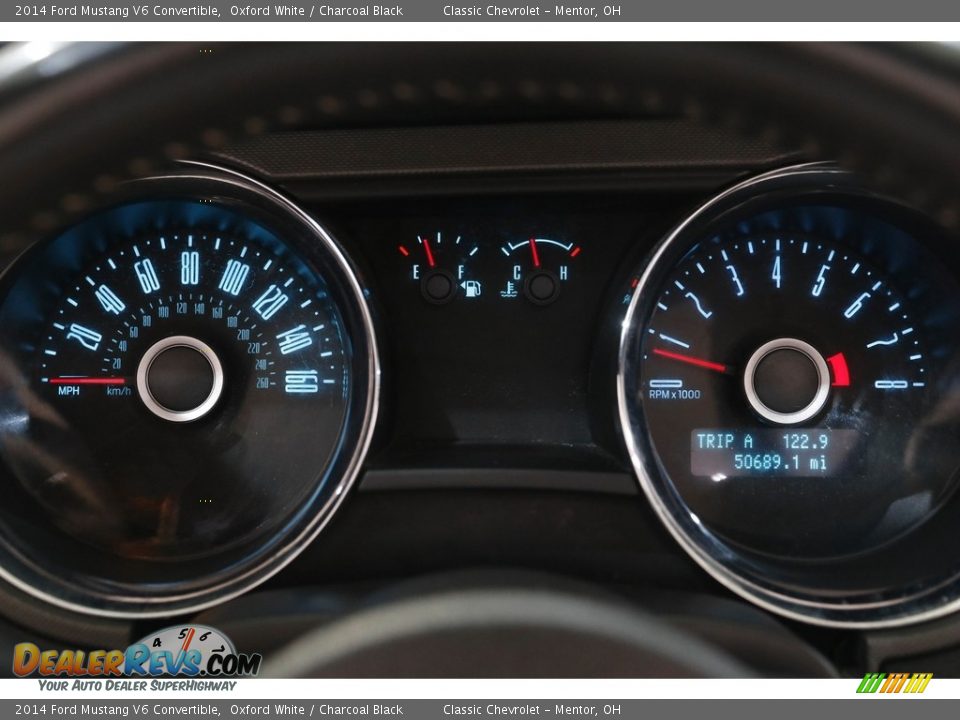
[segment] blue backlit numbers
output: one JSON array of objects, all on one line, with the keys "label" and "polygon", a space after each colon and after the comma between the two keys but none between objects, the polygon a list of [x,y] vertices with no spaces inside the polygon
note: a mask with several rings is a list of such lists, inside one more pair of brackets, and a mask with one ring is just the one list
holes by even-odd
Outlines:
[{"label": "blue backlit numbers", "polygon": [[[88,384],[83,397],[134,397],[137,380],[131,377],[147,352],[159,342],[176,336],[207,345],[222,363],[239,355],[252,373],[230,372],[231,387],[239,383],[259,392],[316,400],[330,387],[344,387],[343,349],[337,317],[328,315],[332,306],[326,288],[317,278],[308,283],[304,267],[271,254],[271,249],[244,239],[203,232],[142,235],[139,244],[113,250],[112,255],[91,263],[67,295],[50,329],[39,370],[42,381],[56,388],[72,388],[71,394]],[[464,293],[469,293],[468,266],[455,266],[454,282],[463,278]]]},{"label": "blue backlit numbers", "polygon": [[684,296],[685,297],[693,302],[699,314],[703,316],[706,320],[713,316],[713,312],[705,308],[698,296],[691,292],[686,292]]},{"label": "blue backlit numbers", "polygon": [[734,265],[730,264],[725,266],[725,269],[731,274],[731,279],[737,289],[736,296],[741,298],[745,293],[742,282],[739,277],[736,269]]},{"label": "blue backlit numbers", "polygon": [[278,285],[271,284],[268,288],[253,304],[253,310],[259,314],[262,319],[267,320],[273,317],[288,301],[288,297]]},{"label": "blue backlit numbers", "polygon": [[823,264],[820,269],[813,287],[811,293],[813,297],[820,297],[821,293],[822,293],[826,283],[826,273],[830,270],[830,266],[826,264]]},{"label": "blue backlit numbers", "polygon": [[880,346],[890,346],[896,344],[899,340],[899,334],[895,331],[891,337],[874,340],[865,346],[869,349]]},{"label": "blue backlit numbers", "polygon": [[85,348],[92,351],[96,351],[102,339],[102,334],[86,327],[74,323],[70,325],[66,336],[68,340],[74,340],[78,342]]},{"label": "blue backlit numbers", "polygon": [[771,275],[771,279],[774,281],[776,288],[780,289],[782,281],[782,264],[781,257],[778,253],[774,259]]},{"label": "blue backlit numbers", "polygon": [[239,261],[233,259],[229,260],[220,280],[219,289],[231,295],[236,296],[240,293],[243,288],[248,275],[250,271],[250,266]]},{"label": "blue backlit numbers", "polygon": [[181,284],[188,286],[198,285],[200,277],[200,259],[199,252],[194,250],[181,252]]},{"label": "blue backlit numbers", "polygon": [[860,295],[844,310],[843,314],[847,319],[851,319],[863,308],[864,304],[871,296],[870,292],[865,292]]},{"label": "blue backlit numbers", "polygon": [[319,392],[319,382],[318,371],[314,370],[287,370],[285,374],[285,392],[291,394],[313,394]]},{"label": "blue backlit numbers", "polygon": [[286,355],[310,346],[313,341],[311,336],[305,325],[301,324],[284,332],[277,335],[281,354]]},{"label": "blue backlit numbers", "polygon": [[141,287],[142,291],[146,294],[159,290],[160,286],[159,280],[154,266],[151,260],[146,259],[134,263],[134,270]]},{"label": "blue backlit numbers", "polygon": [[118,315],[126,308],[125,304],[107,285],[100,285],[95,292],[95,296],[105,311],[111,313]]}]

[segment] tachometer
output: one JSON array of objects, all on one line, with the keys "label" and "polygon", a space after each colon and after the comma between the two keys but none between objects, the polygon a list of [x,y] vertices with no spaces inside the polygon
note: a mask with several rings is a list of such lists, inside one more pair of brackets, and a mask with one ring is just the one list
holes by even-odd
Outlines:
[{"label": "tachometer", "polygon": [[82,608],[121,614],[192,607],[239,591],[283,565],[318,530],[353,479],[370,434],[377,380],[373,335],[360,286],[337,247],[322,228],[281,197],[243,178],[190,176],[142,181],[129,190],[137,198],[95,215],[28,253],[7,275],[0,302],[0,347],[5,355],[0,380],[0,413],[9,420],[0,429],[6,503],[0,514],[0,546],[11,559],[1,565],[13,581],[48,598]]},{"label": "tachometer", "polygon": [[642,277],[628,315],[621,349],[620,412],[642,484],[679,540],[713,573],[750,597],[819,620],[857,617],[860,603],[901,613],[906,605],[880,600],[941,577],[944,563],[905,559],[921,537],[945,530],[960,460],[953,444],[960,422],[955,406],[957,341],[952,325],[960,313],[960,289],[905,228],[915,227],[929,239],[935,234],[903,209],[856,191],[845,175],[813,167],[754,180],[712,201],[672,234]]},{"label": "tachometer", "polygon": [[[895,282],[850,248],[826,236],[764,225],[762,217],[701,243],[665,278],[641,345],[644,411],[659,454],[678,487],[697,495],[693,506],[699,517],[742,543],[761,535],[766,552],[838,554],[868,547],[888,505],[902,496],[902,483],[880,469],[901,465],[915,426],[929,406],[926,377],[929,359],[923,329]],[[883,520],[885,534],[891,535],[924,517],[929,508],[917,504]],[[768,491],[774,482],[783,504],[771,515]],[[819,509],[829,505],[848,516],[842,525]],[[950,476],[939,475],[937,498]],[[808,208],[800,214],[813,217],[818,212]]]}]

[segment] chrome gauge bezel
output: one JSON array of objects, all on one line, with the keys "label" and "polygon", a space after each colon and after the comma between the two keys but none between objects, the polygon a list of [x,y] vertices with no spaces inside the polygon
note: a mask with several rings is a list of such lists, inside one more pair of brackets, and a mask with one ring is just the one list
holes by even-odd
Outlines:
[{"label": "chrome gauge bezel", "polygon": [[813,163],[774,170],[740,182],[702,204],[667,234],[645,261],[621,325],[616,386],[618,416],[622,435],[637,481],[656,514],[683,550],[717,581],[745,599],[776,614],[802,622],[838,628],[880,628],[906,625],[939,617],[960,610],[960,570],[953,570],[933,579],[872,594],[819,593],[794,585],[788,573],[720,538],[703,525],[679,495],[661,466],[646,427],[646,419],[641,405],[630,397],[632,378],[639,377],[639,354],[635,351],[658,297],[660,281],[694,242],[690,234],[722,214],[755,201],[759,196],[830,193],[886,204],[908,214],[911,210],[861,187],[853,175],[831,164]]},{"label": "chrome gauge bezel", "polygon": [[297,237],[287,240],[311,262],[321,257],[329,273],[334,273],[344,301],[349,304],[354,373],[350,408],[341,434],[339,455],[328,465],[327,482],[315,512],[293,522],[275,537],[268,538],[262,551],[250,552],[251,560],[205,578],[161,586],[142,585],[127,593],[123,587],[94,578],[87,584],[66,589],[62,580],[51,577],[24,555],[8,557],[0,563],[0,579],[31,596],[55,606],[83,614],[114,618],[148,618],[200,611],[239,596],[274,576],[311,544],[341,506],[358,477],[371,442],[379,408],[381,369],[375,325],[361,278],[341,246],[318,221],[283,194],[252,177],[232,169],[205,162],[186,161],[169,173],[130,181],[120,189],[113,205],[151,197],[214,198],[241,210],[245,207],[282,219],[286,227],[295,228]]}]

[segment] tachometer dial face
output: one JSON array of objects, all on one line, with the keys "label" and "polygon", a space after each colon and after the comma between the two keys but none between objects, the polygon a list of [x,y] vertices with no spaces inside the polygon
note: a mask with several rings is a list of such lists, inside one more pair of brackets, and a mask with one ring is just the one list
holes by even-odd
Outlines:
[{"label": "tachometer dial face", "polygon": [[952,580],[959,564],[945,555],[935,558],[922,549],[943,541],[957,512],[953,498],[960,461],[956,448],[960,419],[956,404],[960,286],[916,238],[937,233],[901,207],[856,191],[824,190],[843,179],[817,170],[772,175],[718,197],[681,225],[660,249],[638,283],[623,329],[618,390],[627,443],[644,490],[677,538],[714,575],[745,595],[796,616],[877,621],[917,607],[901,598]]},{"label": "tachometer dial face", "polygon": [[[643,405],[660,459],[699,517],[734,540],[753,545],[759,537],[767,551],[831,553],[856,550],[878,540],[877,531],[890,536],[921,520],[931,508],[920,502],[889,517],[887,508],[909,491],[910,476],[895,479],[882,468],[903,467],[915,427],[929,407],[928,376],[929,355],[922,324],[895,282],[846,245],[831,238],[794,232],[766,232],[761,222],[709,240],[690,252],[662,284],[642,344]],[[825,505],[849,512],[843,525],[817,509]],[[940,476],[930,500],[941,497],[950,474]],[[772,512],[768,491],[777,484],[776,512]],[[915,483],[928,468],[921,462],[912,475]]]},{"label": "tachometer dial face", "polygon": [[53,531],[73,546],[70,572],[136,593],[150,583],[156,596],[195,588],[259,562],[295,534],[313,525],[342,483],[343,466],[358,441],[355,423],[367,398],[367,329],[357,324],[356,300],[326,249],[311,258],[303,242],[305,228],[235,202],[197,199],[134,202],[97,215],[25,257],[8,276],[0,310],[4,363],[0,409],[8,421],[0,432],[8,501],[2,530],[9,542],[20,532],[41,535]]}]

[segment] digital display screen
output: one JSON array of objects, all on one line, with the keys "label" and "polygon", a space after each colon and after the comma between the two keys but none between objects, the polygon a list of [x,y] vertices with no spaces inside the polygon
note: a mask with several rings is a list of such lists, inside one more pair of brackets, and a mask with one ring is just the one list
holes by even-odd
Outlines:
[{"label": "digital display screen", "polygon": [[840,474],[858,443],[860,432],[850,429],[812,429],[802,430],[747,428],[743,429],[694,429],[691,433],[691,471],[693,475],[720,480],[733,477],[769,476],[830,477]]}]

